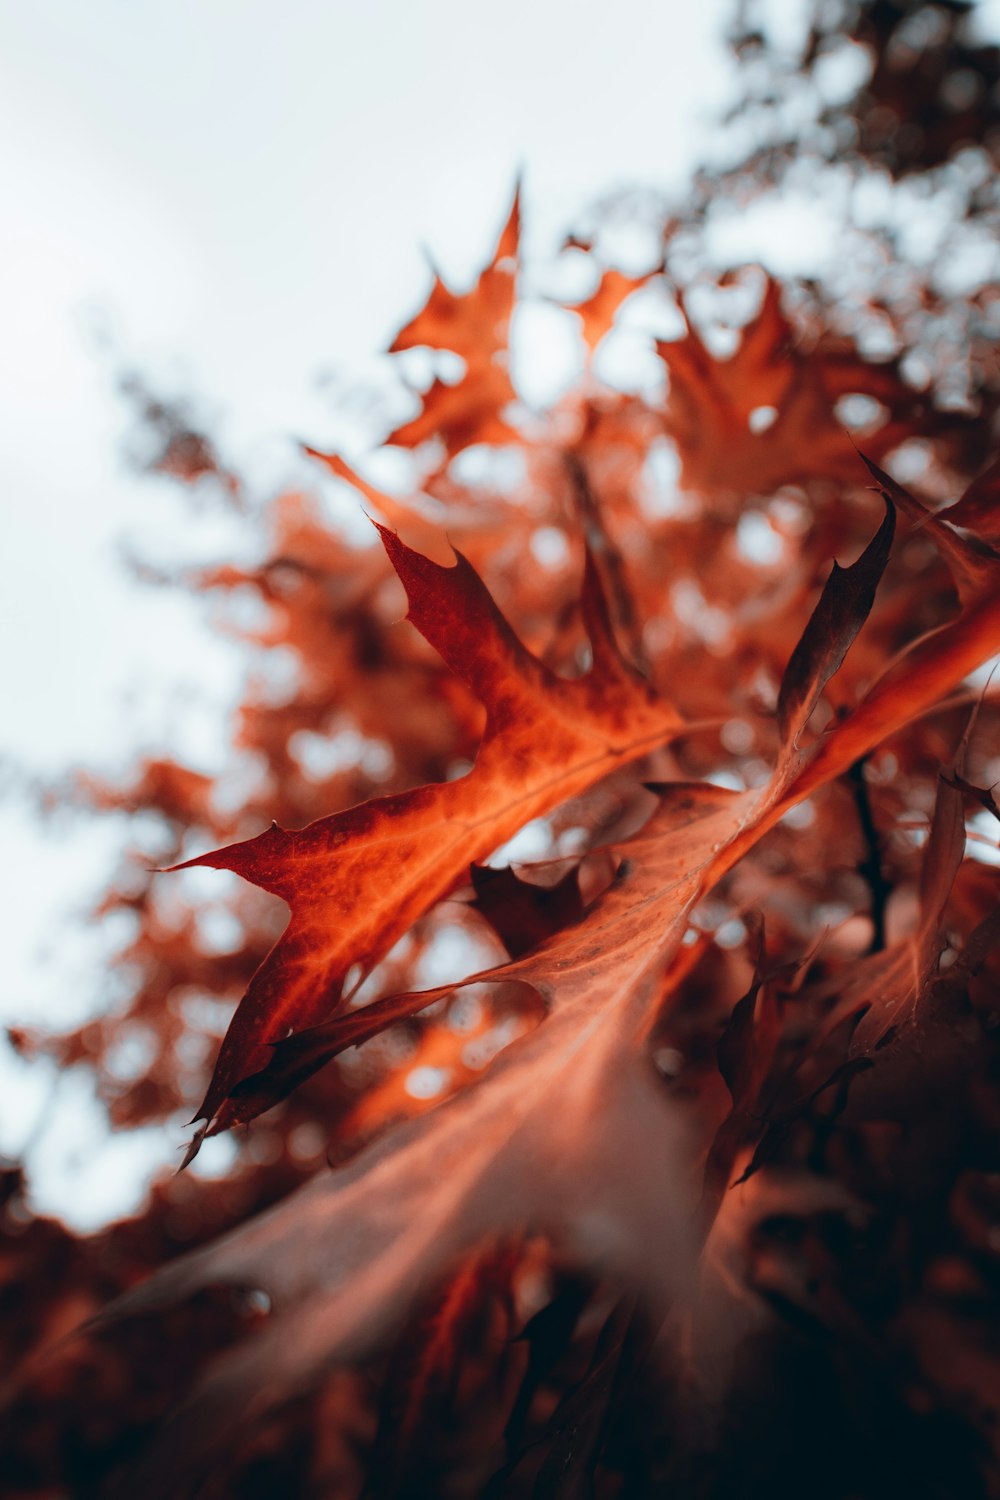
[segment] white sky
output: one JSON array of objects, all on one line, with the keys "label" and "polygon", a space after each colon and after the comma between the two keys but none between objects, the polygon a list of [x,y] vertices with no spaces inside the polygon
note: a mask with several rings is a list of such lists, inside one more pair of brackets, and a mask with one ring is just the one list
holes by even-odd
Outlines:
[{"label": "white sky", "polygon": [[[87,331],[98,314],[111,324],[129,362],[217,400],[232,447],[271,462],[289,434],[323,436],[324,404],[314,376],[330,366],[359,371],[417,305],[428,283],[422,244],[459,280],[488,253],[519,167],[524,169],[528,245],[543,254],[591,198],[625,184],[677,185],[698,155],[730,76],[720,41],[726,0],[510,1],[491,8],[454,0],[132,0],[0,0],[0,544],[5,566],[0,608],[3,697],[0,756],[51,776],[73,764],[124,767],[138,744],[206,754],[237,678],[238,655],[208,635],[191,602],[135,589],[116,555],[123,537],[166,533],[174,557],[203,542],[185,534],[183,505],[129,475],[119,457],[124,415]],[[5,839],[2,909],[7,917],[0,1021],[72,1020],[100,1000],[106,939],[77,920],[105,879],[124,835],[120,822],[58,824],[43,832],[16,793],[0,809]],[[85,1228],[137,1204],[153,1164],[172,1160],[183,1130],[105,1140],[86,1080],[17,1066],[0,1044],[0,1150],[30,1154],[38,1204]]]}]

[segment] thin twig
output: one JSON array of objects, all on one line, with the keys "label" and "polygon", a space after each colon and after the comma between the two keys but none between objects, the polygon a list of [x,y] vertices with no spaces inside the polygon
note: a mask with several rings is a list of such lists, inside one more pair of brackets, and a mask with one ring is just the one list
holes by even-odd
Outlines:
[{"label": "thin twig", "polygon": [[864,774],[866,757],[862,757],[851,766],[847,774],[852,787],[856,809],[865,847],[865,856],[856,866],[870,888],[873,933],[868,952],[873,953],[883,950],[886,944],[886,908],[891,889],[885,878],[881,856],[881,840],[874,820],[869,791]]}]

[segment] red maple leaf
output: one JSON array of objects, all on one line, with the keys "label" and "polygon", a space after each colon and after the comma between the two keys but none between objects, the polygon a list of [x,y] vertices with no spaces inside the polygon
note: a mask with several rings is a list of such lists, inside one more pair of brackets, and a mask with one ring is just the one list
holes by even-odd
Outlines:
[{"label": "red maple leaf", "polygon": [[594,655],[591,671],[579,680],[560,679],[519,643],[470,565],[460,556],[453,568],[442,567],[405,546],[393,533],[379,527],[384,546],[407,591],[410,620],[484,703],[488,720],[474,766],[467,776],[369,802],[291,832],[274,826],[254,839],[190,859],[177,868],[207,866],[231,870],[290,903],[289,927],[256,975],[230,1027],[200,1113],[213,1132],[258,1113],[251,1097],[230,1098],[238,1085],[267,1066],[270,1042],[323,1020],[341,1007],[344,978],[354,964],[364,971],[463,876],[470,863],[488,855],[521,827],[627,762],[636,759],[681,731],[682,720],[622,658],[612,638],[596,573],[588,562],[581,604]]}]

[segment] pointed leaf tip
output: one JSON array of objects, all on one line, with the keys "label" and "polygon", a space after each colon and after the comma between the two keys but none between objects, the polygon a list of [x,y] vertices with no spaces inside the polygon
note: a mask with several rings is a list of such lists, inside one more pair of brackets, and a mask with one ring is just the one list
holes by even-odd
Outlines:
[{"label": "pointed leaf tip", "polygon": [[198,1155],[208,1130],[208,1122],[206,1121],[197,1130],[187,1145],[184,1156],[178,1168],[178,1173],[185,1171]]},{"label": "pointed leaf tip", "polygon": [[827,682],[840,668],[850,647],[871,611],[877,587],[888,562],[895,530],[895,508],[892,501],[885,496],[886,514],[877,532],[855,563],[844,569],[834,562],[820,598],[786,667],[778,696],[777,715],[782,738],[787,746],[793,747],[809,719]]}]

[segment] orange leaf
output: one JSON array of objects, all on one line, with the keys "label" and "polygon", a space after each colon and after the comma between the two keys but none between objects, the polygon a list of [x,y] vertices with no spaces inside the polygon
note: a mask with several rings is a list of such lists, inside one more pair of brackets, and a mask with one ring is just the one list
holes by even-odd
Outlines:
[{"label": "orange leaf", "polygon": [[839,669],[850,646],[871,610],[877,585],[887,564],[895,528],[895,512],[888,503],[885,518],[876,535],[853,565],[843,570],[835,561],[819,601],[789,662],[782,681],[776,710],[783,739],[795,741],[805,727],[825,684]]},{"label": "orange leaf", "polygon": [[592,295],[584,301],[573,305],[569,309],[581,319],[583,336],[589,350],[593,351],[597,345],[610,331],[622,305],[632,293],[647,285],[651,278],[659,273],[659,269],[631,278],[613,267],[603,271],[598,286]]},{"label": "orange leaf", "polygon": [[515,399],[515,393],[505,369],[495,362],[477,365],[454,386],[437,378],[423,395],[420,413],[386,435],[385,443],[413,448],[434,438],[440,438],[449,456],[475,443],[502,444],[514,440],[513,430],[502,419],[500,412]]},{"label": "orange leaf", "polygon": [[939,515],[934,514],[874,462],[862,454],[863,460],[885,496],[895,504],[923,531],[933,539],[952,575],[960,601],[964,604],[997,587],[1000,582],[1000,553],[976,536],[966,538],[954,530],[952,513],[958,506],[954,506]]},{"label": "orange leaf", "polygon": [[420,413],[391,432],[385,442],[412,448],[436,436],[442,441],[449,456],[474,443],[505,443],[513,436],[499,413],[516,398],[506,367],[510,320],[514,305],[520,224],[520,197],[518,189],[492,259],[469,292],[460,295],[450,291],[437,273],[426,305],[392,340],[390,354],[421,346],[452,352],[463,358],[466,368],[462,378],[453,385],[436,378],[422,397]]},{"label": "orange leaf", "polygon": [[588,561],[582,604],[593,650],[593,670],[578,681],[559,678],[520,645],[477,575],[461,554],[453,568],[442,567],[408,548],[394,534],[380,527],[383,544],[409,595],[409,618],[487,707],[487,722],[475,765],[469,775],[363,804],[291,832],[275,826],[251,840],[194,858],[178,868],[205,866],[229,869],[287,901],[293,910],[287,929],[252,981],[226,1036],[200,1115],[216,1130],[257,1113],[248,1100],[224,1102],[241,1081],[267,1066],[269,1044],[336,1011],[347,969],[355,963],[367,968],[477,860],[486,856],[522,826],[620,766],[668,740],[682,727],[679,716],[623,661],[611,637],[596,573]]},{"label": "orange leaf", "polygon": [[972,481],[959,500],[942,513],[942,519],[972,531],[988,542],[1000,545],[1000,458],[996,458],[989,466]]},{"label": "orange leaf", "polygon": [[462,294],[451,292],[437,272],[426,305],[397,333],[388,351],[394,353],[421,346],[452,351],[466,360],[469,365],[488,361],[493,352],[506,348],[510,317],[513,309],[520,233],[520,192],[517,188],[510,211],[491,260],[469,292]]},{"label": "orange leaf", "polygon": [[[440,1108],[375,1142],[347,1168],[314,1182],[229,1238],[183,1258],[118,1302],[112,1316],[164,1306],[217,1279],[263,1286],[285,1311],[252,1342],[219,1360],[148,1458],[145,1478],[176,1486],[238,1425],[266,1413],[274,1392],[312,1380],[332,1362],[353,1360],[375,1349],[442,1270],[485,1236],[514,1228],[548,1234],[579,1263],[626,1277],[654,1308],[687,1291],[696,1253],[694,1159],[683,1112],[654,1083],[641,1049],[683,936],[690,908],[794,803],[831,779],[959,681],[980,660],[1000,648],[1000,602],[986,600],[909,652],[925,668],[910,675],[908,692],[896,691],[901,665],[833,732],[791,782],[794,747],[786,743],[768,787],[739,793],[708,785],[668,789],[656,814],[639,834],[617,846],[625,859],[619,877],[580,921],[520,960],[479,976],[528,983],[547,998],[551,1014],[503,1052],[482,1080]],[[437,991],[371,1005],[369,1011],[419,1010]],[[951,805],[938,837],[943,867],[955,856]],[[938,910],[943,881],[928,876],[926,911]],[[158,1466],[171,1464],[162,1482]]]},{"label": "orange leaf", "polygon": [[[900,378],[893,364],[867,364],[855,352],[829,340],[807,354],[795,347],[792,325],[781,311],[779,285],[768,279],[760,312],[742,331],[735,354],[717,361],[689,322],[687,334],[673,342],[658,341],[656,347],[667,368],[670,384],[664,425],[680,451],[682,485],[688,490],[768,494],[783,485],[815,478],[853,480],[857,469],[854,446],[833,410],[838,396],[855,393],[871,396],[889,409],[889,421],[865,441],[880,454],[902,441],[919,406],[919,397]],[[769,420],[764,428],[754,425],[757,412]]]}]

